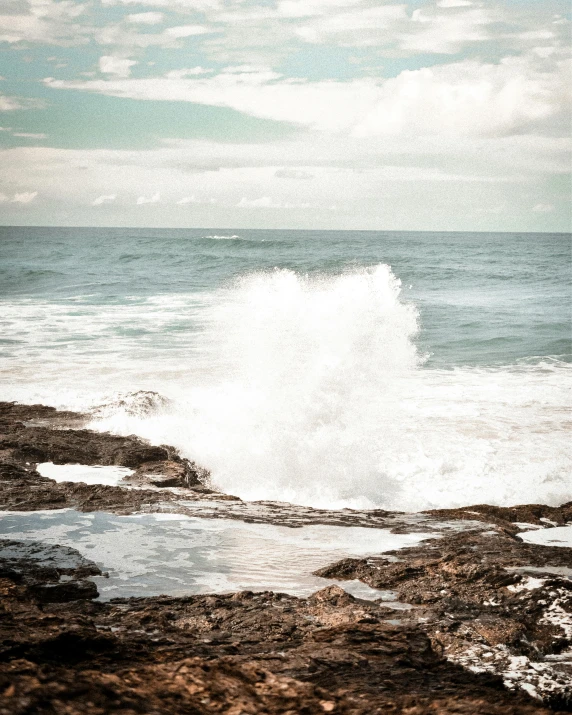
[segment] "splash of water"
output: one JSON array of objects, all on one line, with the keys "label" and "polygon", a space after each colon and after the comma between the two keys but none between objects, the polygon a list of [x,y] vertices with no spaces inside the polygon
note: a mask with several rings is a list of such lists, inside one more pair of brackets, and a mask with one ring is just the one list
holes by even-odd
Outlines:
[{"label": "splash of water", "polygon": [[204,327],[187,383],[177,383],[173,407],[159,414],[139,417],[123,413],[99,423],[99,427],[142,434],[157,442],[170,442],[211,470],[214,482],[225,491],[249,499],[271,499],[315,506],[414,510],[485,502],[503,504],[532,502],[561,503],[572,497],[569,481],[571,462],[565,439],[563,376],[570,384],[570,373],[536,365],[501,369],[426,370],[414,344],[419,326],[417,308],[401,300],[399,283],[387,265],[352,270],[341,275],[309,277],[282,270],[245,276],[215,295],[204,312]]}]

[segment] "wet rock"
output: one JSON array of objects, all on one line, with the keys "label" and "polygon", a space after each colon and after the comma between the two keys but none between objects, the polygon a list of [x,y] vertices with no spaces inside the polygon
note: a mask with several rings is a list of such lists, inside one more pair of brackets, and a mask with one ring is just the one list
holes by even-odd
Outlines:
[{"label": "wet rock", "polygon": [[511,507],[500,507],[483,504],[455,509],[432,510],[424,513],[444,519],[478,520],[500,526],[512,533],[517,533],[522,530],[528,528],[527,525],[534,525],[543,527],[564,525],[572,522],[572,501],[557,507],[538,504],[522,505]]},{"label": "wet rock", "polygon": [[417,546],[366,559],[345,559],[317,571],[316,575],[344,580],[358,578],[373,588],[395,590],[400,600],[417,605],[409,617],[430,637],[434,647],[449,659],[474,671],[500,676],[508,689],[521,689],[555,707],[572,710],[572,579],[562,574],[569,573],[572,577],[572,548],[529,545],[501,528],[489,532],[474,531],[426,541]]},{"label": "wet rock", "polygon": [[[203,499],[216,492],[210,488],[208,471],[180,456],[175,448],[167,445],[153,446],[135,436],[119,436],[80,428],[87,418],[77,413],[63,412],[40,405],[26,406],[13,403],[0,403],[0,508],[22,510],[52,509],[71,507],[81,510],[137,511],[147,509],[151,506],[175,501],[182,496],[157,488],[174,487],[186,490],[185,499]],[[47,461],[57,464],[77,464],[107,466],[116,465],[134,469],[135,473],[125,487],[56,482],[40,475],[35,469],[36,464]],[[130,484],[140,488],[136,489],[125,488]]]},{"label": "wet rock", "polygon": [[24,405],[14,402],[0,402],[0,425],[6,425],[10,426],[20,423],[26,423],[39,425],[44,424],[54,427],[69,426],[79,426],[86,422],[86,416],[77,412],[57,410],[56,408],[39,404],[31,405]]},{"label": "wet rock", "polygon": [[159,487],[171,487],[190,488],[204,485],[209,476],[208,472],[187,459],[180,459],[176,461],[166,459],[158,462],[145,462],[138,467],[134,474],[124,478],[123,483],[141,486],[149,485]]},{"label": "wet rock", "polygon": [[32,462],[37,463],[49,461],[58,464],[114,465],[135,468],[146,462],[154,462],[170,459],[166,449],[149,445],[135,437],[122,437],[105,433],[98,433],[90,430],[52,429],[48,427],[38,427],[30,426],[23,428],[7,429],[0,437],[0,448],[4,450],[12,450],[11,456],[18,463]]},{"label": "wet rock", "polygon": [[159,508],[177,498],[173,493],[161,490],[152,491],[147,489],[133,490],[123,487],[65,482],[58,483],[51,479],[41,476],[35,469],[4,462],[0,467],[0,509],[24,511],[31,511],[43,509],[51,509],[74,508],[81,511],[107,511],[123,513],[129,513],[133,511],[143,511],[153,507]]},{"label": "wet rock", "polygon": [[18,541],[0,538],[0,579],[6,579],[25,588],[25,592],[32,598],[41,602],[65,602],[80,599],[91,599],[99,596],[95,582],[87,580],[88,576],[101,575],[101,571],[95,563],[85,558],[75,549],[63,546],[54,546],[35,541]]},{"label": "wet rock", "polygon": [[[373,713],[516,715],[571,710],[572,648],[571,549],[524,544],[517,535],[528,523],[546,528],[572,520],[569,504],[556,508],[533,505],[505,509],[486,505],[420,514],[344,510],[339,512],[265,502],[250,504],[209,490],[208,474],[167,445],[153,446],[134,436],[121,437],[85,429],[85,416],[44,407],[0,403],[0,508],[20,510],[75,508],[84,511],[106,510],[121,513],[164,511],[299,527],[309,523],[391,528],[400,532],[432,532],[441,535],[413,547],[365,559],[347,559],[318,571],[319,575],[343,580],[359,578],[373,588],[396,592],[406,610],[392,610],[386,605],[354,598],[338,586],[329,586],[305,600],[274,593],[243,593],[177,598],[118,599],[105,604],[94,600],[98,592],[89,577],[99,573],[98,567],[73,549],[6,540],[0,544],[0,713],[60,713],[93,715],[147,713],[344,713],[362,715]],[[135,470],[131,483],[116,487],[54,482],[35,471],[38,461],[126,466]]]},{"label": "wet rock", "polygon": [[[0,622],[0,714],[51,713],[102,715],[109,712],[178,714],[259,713],[287,715],[333,713],[349,715],[481,713],[485,715],[539,715],[548,711],[525,694],[509,693],[495,675],[473,673],[445,659],[425,632],[414,622],[398,628],[385,620],[388,610],[375,603],[353,598],[337,586],[330,586],[306,599],[266,592],[168,598],[117,599],[107,603],[81,599],[64,604],[42,602],[24,582],[30,577],[24,572],[21,580],[13,574],[0,580],[2,618]],[[65,564],[72,557],[67,549],[60,558]],[[50,564],[59,547],[49,547]],[[75,558],[80,570],[85,563]]]}]

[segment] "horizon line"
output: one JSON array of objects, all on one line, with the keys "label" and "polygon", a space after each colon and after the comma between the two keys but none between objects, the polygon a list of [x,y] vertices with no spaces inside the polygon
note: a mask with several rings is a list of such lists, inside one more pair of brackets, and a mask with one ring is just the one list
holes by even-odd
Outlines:
[{"label": "horizon line", "polygon": [[236,231],[280,231],[318,233],[316,232],[373,233],[465,233],[488,234],[527,234],[536,235],[540,234],[572,236],[572,228],[568,231],[494,230],[421,229],[324,229],[316,228],[312,229],[300,228],[250,228],[231,226],[127,226],[117,225],[102,226],[94,225],[72,225],[50,224],[0,224],[0,229],[19,228],[29,228],[36,229],[49,228],[72,229],[115,229],[138,230],[213,230]]}]

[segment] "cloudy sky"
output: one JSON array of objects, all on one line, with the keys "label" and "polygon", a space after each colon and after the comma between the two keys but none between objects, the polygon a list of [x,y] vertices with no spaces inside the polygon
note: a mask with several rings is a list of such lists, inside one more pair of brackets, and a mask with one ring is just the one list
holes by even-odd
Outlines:
[{"label": "cloudy sky", "polygon": [[570,229],[570,4],[564,0],[377,0],[0,0],[0,221],[4,224],[464,230],[566,231]]}]

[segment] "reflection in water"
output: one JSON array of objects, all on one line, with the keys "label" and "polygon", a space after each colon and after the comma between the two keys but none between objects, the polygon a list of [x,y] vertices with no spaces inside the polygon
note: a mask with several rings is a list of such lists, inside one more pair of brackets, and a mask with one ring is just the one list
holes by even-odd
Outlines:
[{"label": "reflection in water", "polygon": [[[68,509],[55,511],[27,512],[3,512],[0,521],[0,535],[13,539],[36,540],[73,547],[98,564],[110,576],[95,578],[103,601],[120,596],[183,595],[244,590],[271,590],[305,597],[334,581],[312,576],[312,571],[347,556],[359,557],[416,544],[431,534],[392,534],[388,530],[320,525],[293,528],[263,524],[250,524],[239,521],[197,518],[174,514],[144,514],[120,516],[103,512],[83,513]],[[339,582],[345,589],[362,598],[392,598],[392,593],[373,590],[359,582]]]}]

